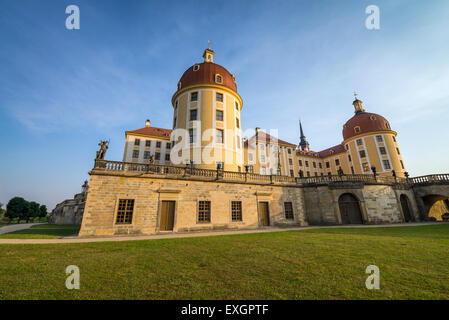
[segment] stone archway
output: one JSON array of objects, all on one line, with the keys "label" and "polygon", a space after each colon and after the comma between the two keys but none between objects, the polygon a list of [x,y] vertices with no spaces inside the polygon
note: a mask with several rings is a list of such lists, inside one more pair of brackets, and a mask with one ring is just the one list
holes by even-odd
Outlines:
[{"label": "stone archway", "polygon": [[441,195],[429,195],[422,197],[422,199],[426,207],[426,214],[427,212],[425,219],[428,220],[433,220],[442,221],[442,215],[445,213],[449,212],[449,198],[445,196]]},{"label": "stone archway", "polygon": [[410,208],[410,201],[408,197],[404,194],[403,193],[400,197],[400,201],[402,210],[404,217],[405,222],[411,222],[415,221],[413,214]]},{"label": "stone archway", "polygon": [[340,196],[338,200],[342,224],[363,224],[363,219],[359,201],[356,196],[351,193],[345,193]]}]

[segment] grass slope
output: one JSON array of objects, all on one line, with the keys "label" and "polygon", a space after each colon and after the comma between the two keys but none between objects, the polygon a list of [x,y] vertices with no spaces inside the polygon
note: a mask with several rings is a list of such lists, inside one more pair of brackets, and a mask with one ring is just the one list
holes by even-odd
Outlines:
[{"label": "grass slope", "polygon": [[21,239],[44,239],[59,238],[62,236],[77,234],[80,228],[80,225],[68,225],[60,224],[62,225],[52,224],[38,224],[40,225],[35,225],[30,228],[22,230],[12,232],[4,234],[0,234],[0,238]]},{"label": "grass slope", "polygon": [[[0,299],[449,299],[449,224],[436,226],[339,229],[322,229],[194,238],[117,242],[41,245],[0,245]],[[66,290],[65,285],[65,267],[74,264],[81,269],[81,290]],[[373,263],[380,268],[381,290],[366,290],[365,285],[365,268]]]}]

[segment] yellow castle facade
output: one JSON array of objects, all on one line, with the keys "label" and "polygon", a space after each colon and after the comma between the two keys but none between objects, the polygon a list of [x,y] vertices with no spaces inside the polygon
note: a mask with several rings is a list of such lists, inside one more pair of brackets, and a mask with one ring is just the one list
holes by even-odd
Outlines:
[{"label": "yellow castle facade", "polygon": [[356,98],[353,102],[354,116],[345,123],[342,130],[343,139],[342,143],[324,150],[316,151],[311,150],[300,123],[300,135],[298,144],[285,141],[274,135],[257,128],[249,138],[244,138],[242,131],[242,120],[243,100],[237,91],[236,77],[225,68],[214,62],[214,51],[207,47],[203,54],[204,61],[193,65],[184,72],[177,85],[177,89],[172,98],[173,116],[172,129],[168,129],[152,127],[148,119],[143,128],[126,132],[126,140],[123,161],[127,162],[182,166],[189,166],[205,169],[255,173],[266,175],[279,175],[295,177],[309,177],[331,175],[358,174],[373,174],[403,177],[407,174],[397,140],[397,133],[393,131],[387,119],[378,114],[366,112],[361,101]]}]

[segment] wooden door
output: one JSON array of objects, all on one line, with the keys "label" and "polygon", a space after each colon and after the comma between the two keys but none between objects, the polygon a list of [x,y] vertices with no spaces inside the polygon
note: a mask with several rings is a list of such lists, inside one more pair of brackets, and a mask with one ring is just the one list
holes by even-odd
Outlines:
[{"label": "wooden door", "polygon": [[339,199],[339,206],[342,222],[342,224],[362,224],[363,222],[362,216],[359,203],[357,199],[353,195],[348,193],[349,194],[343,194]]},{"label": "wooden door", "polygon": [[160,231],[172,231],[173,229],[174,223],[175,205],[175,201],[162,201],[161,205],[160,224]]},{"label": "wooden door", "polygon": [[259,208],[260,222],[261,226],[269,226],[270,224],[269,213],[269,209],[268,202],[259,202]]},{"label": "wooden door", "polygon": [[403,195],[400,196],[400,201],[402,209],[404,216],[405,222],[409,222],[414,220],[413,219],[410,210],[408,198],[407,196],[403,194]]}]

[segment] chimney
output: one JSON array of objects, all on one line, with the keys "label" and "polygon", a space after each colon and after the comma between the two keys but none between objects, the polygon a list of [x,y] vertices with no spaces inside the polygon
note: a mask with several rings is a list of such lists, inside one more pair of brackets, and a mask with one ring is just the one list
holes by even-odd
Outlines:
[{"label": "chimney", "polygon": [[145,127],[150,127],[150,122],[151,124],[150,120],[147,119],[145,122]]}]

